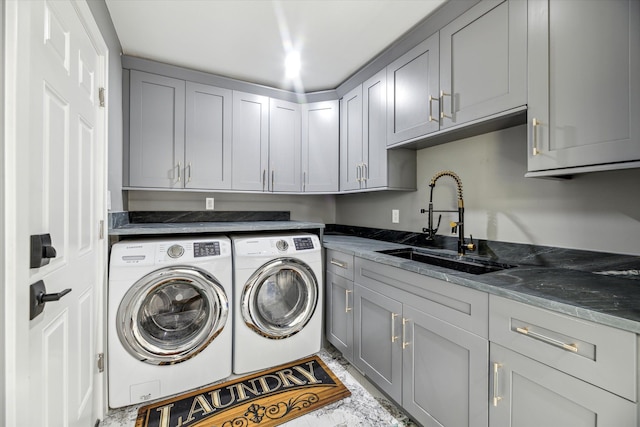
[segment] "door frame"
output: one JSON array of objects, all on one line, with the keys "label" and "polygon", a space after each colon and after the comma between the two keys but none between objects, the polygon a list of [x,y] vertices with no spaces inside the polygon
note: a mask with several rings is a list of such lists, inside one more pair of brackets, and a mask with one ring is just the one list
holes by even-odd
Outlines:
[{"label": "door frame", "polygon": [[[28,45],[30,24],[21,14],[19,19],[18,10],[29,3],[16,0],[0,0],[0,52],[2,59],[0,67],[0,94],[4,95],[0,111],[0,160],[3,166],[4,174],[0,191],[0,294],[4,303],[2,309],[5,315],[0,317],[0,380],[3,385],[0,394],[0,425],[21,425],[21,416],[38,403],[29,401],[29,340],[24,338],[29,336],[29,225],[27,215],[21,214],[28,205],[29,159],[28,145],[19,142],[29,137],[24,125],[17,122],[18,117],[25,117],[28,112],[28,96],[17,91],[17,87],[27,87],[28,75],[20,74],[18,69],[19,53]],[[107,222],[107,201],[108,79],[109,50],[86,0],[74,0],[72,3],[81,19],[94,46],[100,57],[96,78],[105,91],[105,106],[98,118],[97,129],[99,148],[97,155],[102,161],[101,176],[97,177],[99,190],[99,207],[96,219]],[[104,255],[98,260],[97,283],[100,288],[95,290],[97,295],[96,354],[104,351],[106,334],[104,328],[106,282],[107,232],[104,228],[100,251]],[[93,413],[101,420],[106,412],[105,386],[104,374],[98,374],[96,368],[93,405]]]}]

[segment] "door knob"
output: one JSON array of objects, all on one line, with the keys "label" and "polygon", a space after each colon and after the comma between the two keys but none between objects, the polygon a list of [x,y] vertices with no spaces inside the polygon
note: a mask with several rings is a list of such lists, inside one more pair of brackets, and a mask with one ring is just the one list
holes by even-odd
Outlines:
[{"label": "door knob", "polygon": [[30,268],[39,268],[48,264],[50,259],[56,257],[57,253],[55,249],[52,245],[50,234],[42,234],[40,235],[32,235],[31,238],[30,263]]},{"label": "door knob", "polygon": [[45,303],[50,302],[58,301],[73,290],[69,288],[57,293],[46,294],[46,287],[43,281],[40,280],[30,286],[30,320],[32,320],[40,314],[44,309]]}]

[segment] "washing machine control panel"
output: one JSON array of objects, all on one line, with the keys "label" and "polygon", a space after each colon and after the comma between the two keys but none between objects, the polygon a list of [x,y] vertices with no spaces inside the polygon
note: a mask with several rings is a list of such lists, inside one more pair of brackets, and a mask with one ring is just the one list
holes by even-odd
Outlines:
[{"label": "washing machine control panel", "polygon": [[301,238],[293,238],[296,250],[300,250],[313,249],[314,245],[313,241],[311,237],[305,237]]},{"label": "washing machine control panel", "polygon": [[209,241],[207,242],[194,242],[194,258],[203,257],[213,256],[217,256],[221,254],[220,247],[220,241]]}]

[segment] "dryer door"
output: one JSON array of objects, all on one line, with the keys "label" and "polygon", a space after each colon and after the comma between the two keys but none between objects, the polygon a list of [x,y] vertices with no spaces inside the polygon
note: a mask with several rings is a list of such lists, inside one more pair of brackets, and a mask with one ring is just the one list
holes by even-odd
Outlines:
[{"label": "dryer door", "polygon": [[241,304],[242,316],[247,326],[262,336],[273,339],[281,339],[289,337],[297,333],[304,328],[315,312],[319,292],[317,280],[312,270],[305,262],[292,258],[280,258],[269,262],[261,267],[249,278],[242,292]]},{"label": "dryer door", "polygon": [[139,360],[158,365],[173,364],[187,360],[202,351],[225,327],[229,311],[228,298],[219,282],[211,275],[199,269],[186,266],[173,266],[154,271],[138,280],[125,295],[119,306],[116,319],[116,327],[120,340],[129,353]]}]

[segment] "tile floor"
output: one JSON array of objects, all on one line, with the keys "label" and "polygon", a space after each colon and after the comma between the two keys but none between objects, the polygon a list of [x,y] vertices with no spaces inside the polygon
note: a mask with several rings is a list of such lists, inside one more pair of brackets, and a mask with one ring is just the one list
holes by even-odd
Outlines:
[{"label": "tile floor", "polygon": [[[353,394],[351,396],[283,424],[283,427],[413,427],[417,426],[370,383],[332,347],[328,346],[319,353],[320,357]],[[139,406],[131,406],[124,408],[109,411],[106,418],[101,422],[100,427],[133,427]]]}]

